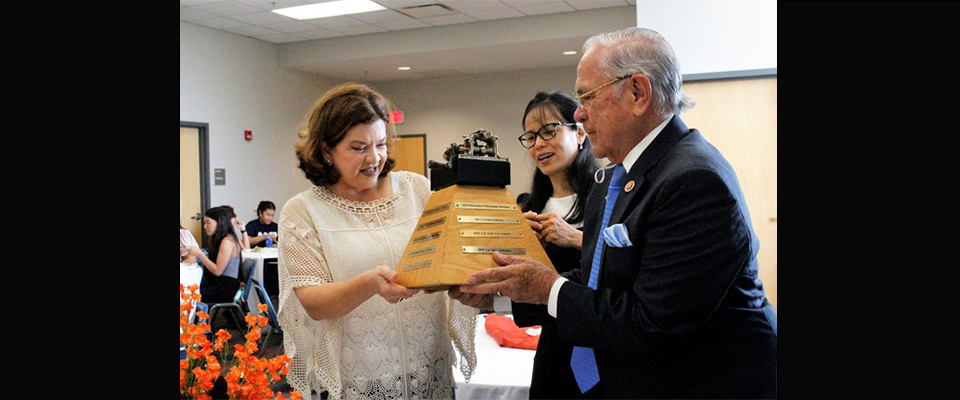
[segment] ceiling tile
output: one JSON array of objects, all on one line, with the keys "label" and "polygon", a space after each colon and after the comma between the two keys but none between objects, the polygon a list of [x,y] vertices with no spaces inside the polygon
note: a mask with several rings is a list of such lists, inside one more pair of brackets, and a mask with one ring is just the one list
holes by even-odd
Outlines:
[{"label": "ceiling tile", "polygon": [[504,9],[474,12],[465,12],[465,14],[482,21],[502,19],[521,17],[526,16],[522,13],[512,8],[506,8]]},{"label": "ceiling tile", "polygon": [[385,22],[390,22],[411,20],[411,18],[396,11],[390,10],[380,10],[382,11],[377,11],[358,14],[351,15],[351,18],[373,24],[377,24]]},{"label": "ceiling tile", "polygon": [[250,25],[249,24],[231,19],[223,17],[217,17],[219,18],[208,19],[200,21],[196,21],[192,22],[194,24],[214,29],[221,30],[225,30],[234,28],[238,28]]},{"label": "ceiling tile", "polygon": [[281,23],[271,24],[265,25],[266,28],[275,30],[280,32],[287,33],[292,33],[307,32],[316,30],[318,28],[316,26],[311,24],[299,21],[286,21]]},{"label": "ceiling tile", "polygon": [[463,14],[455,14],[453,15],[437,17],[420,19],[421,21],[434,26],[452,25],[455,24],[476,22],[477,20],[473,18]]},{"label": "ceiling tile", "polygon": [[495,0],[478,1],[476,0],[456,0],[452,1],[442,1],[443,4],[451,8],[468,14],[473,12],[497,10],[510,9],[508,5]]},{"label": "ceiling tile", "polygon": [[411,29],[424,28],[432,26],[421,21],[412,19],[409,19],[404,21],[399,21],[387,22],[375,24],[376,25],[389,30],[393,31]]},{"label": "ceiling tile", "polygon": [[519,11],[529,16],[548,14],[577,11],[565,3],[559,2],[561,3],[554,3],[535,5],[530,6],[516,7]]},{"label": "ceiling tile", "polygon": [[620,7],[629,5],[623,0],[566,0],[566,3],[578,10],[584,10],[604,8],[615,7]]},{"label": "ceiling tile", "polygon": [[227,17],[238,15],[255,13],[264,11],[258,8],[240,3],[231,1],[216,3],[193,7],[193,9],[209,13]]},{"label": "ceiling tile", "polygon": [[294,21],[296,20],[271,12],[264,12],[263,11],[250,14],[238,15],[231,17],[233,19],[255,25],[267,25]]}]

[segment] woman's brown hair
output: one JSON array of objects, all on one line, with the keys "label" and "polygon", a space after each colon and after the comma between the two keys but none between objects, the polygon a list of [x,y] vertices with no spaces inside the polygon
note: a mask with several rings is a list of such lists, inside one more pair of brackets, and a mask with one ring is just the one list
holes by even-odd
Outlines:
[{"label": "woman's brown hair", "polygon": [[340,175],[333,165],[325,163],[322,149],[324,144],[331,149],[337,146],[344,138],[347,132],[355,126],[372,123],[378,120],[384,121],[387,127],[387,139],[388,157],[379,178],[382,178],[392,170],[396,162],[389,155],[393,145],[395,129],[389,118],[391,110],[390,102],[383,96],[365,85],[348,83],[335,87],[324,94],[313,107],[308,116],[306,131],[299,134],[304,141],[296,146],[296,154],[299,161],[299,167],[313,184],[319,186],[333,185],[340,180]]}]

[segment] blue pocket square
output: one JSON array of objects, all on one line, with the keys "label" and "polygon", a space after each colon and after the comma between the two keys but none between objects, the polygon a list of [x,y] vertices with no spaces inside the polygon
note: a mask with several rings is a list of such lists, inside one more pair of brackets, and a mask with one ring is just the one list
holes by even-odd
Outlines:
[{"label": "blue pocket square", "polygon": [[623,224],[617,224],[609,227],[603,231],[604,239],[608,247],[624,248],[633,246],[633,245],[629,238],[629,233]]}]

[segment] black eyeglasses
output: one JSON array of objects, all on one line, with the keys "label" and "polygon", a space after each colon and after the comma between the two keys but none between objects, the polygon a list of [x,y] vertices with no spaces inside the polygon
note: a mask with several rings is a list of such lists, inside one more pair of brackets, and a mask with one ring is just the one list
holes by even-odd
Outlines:
[{"label": "black eyeglasses", "polygon": [[556,136],[558,128],[561,126],[567,126],[575,129],[580,125],[577,123],[567,123],[556,122],[543,125],[538,132],[527,132],[520,136],[518,139],[523,147],[528,149],[534,147],[538,136],[544,141],[548,141],[552,139]]}]

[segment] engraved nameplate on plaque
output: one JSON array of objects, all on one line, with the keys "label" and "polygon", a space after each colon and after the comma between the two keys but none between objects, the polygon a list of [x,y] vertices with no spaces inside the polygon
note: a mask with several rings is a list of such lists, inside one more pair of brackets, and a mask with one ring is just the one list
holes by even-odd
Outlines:
[{"label": "engraved nameplate on plaque", "polygon": [[413,239],[412,243],[414,244],[418,244],[434,240],[439,239],[442,233],[440,232],[436,232],[434,233],[417,237]]},{"label": "engraved nameplate on plaque", "polygon": [[418,226],[417,231],[425,230],[444,225],[446,222],[446,217],[425,223],[422,224]]},{"label": "engraved nameplate on plaque", "polygon": [[426,217],[428,217],[439,213],[445,211],[449,210],[450,204],[446,204],[441,206],[430,209],[424,211],[421,217],[421,218]]},{"label": "engraved nameplate on plaque", "polygon": [[410,258],[422,256],[435,253],[436,249],[436,247],[429,247],[427,248],[426,248],[410,252],[409,255]]},{"label": "engraved nameplate on plaque", "polygon": [[493,231],[471,230],[461,230],[461,237],[468,238],[523,238],[523,233],[518,232],[502,231]]},{"label": "engraved nameplate on plaque", "polygon": [[504,255],[526,255],[526,250],[522,248],[498,248],[488,247],[466,246],[462,246],[462,252],[465,254],[492,254],[498,252]]},{"label": "engraved nameplate on plaque", "polygon": [[520,220],[517,218],[495,217],[478,216],[458,216],[457,218],[460,223],[492,224],[518,224]]},{"label": "engraved nameplate on plaque", "polygon": [[424,261],[426,262],[422,262],[414,264],[409,265],[404,268],[404,272],[407,272],[426,268],[430,267],[432,262],[430,261]]},{"label": "engraved nameplate on plaque", "polygon": [[473,203],[465,202],[455,202],[455,209],[483,210],[498,211],[513,211],[517,210],[517,205],[499,204]]}]

